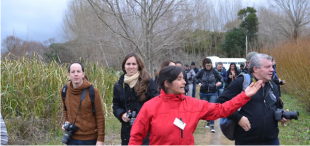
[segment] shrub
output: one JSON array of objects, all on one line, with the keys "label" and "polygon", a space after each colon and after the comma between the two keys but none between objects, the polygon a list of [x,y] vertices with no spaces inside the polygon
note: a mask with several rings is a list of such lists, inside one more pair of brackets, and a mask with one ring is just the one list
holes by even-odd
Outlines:
[{"label": "shrub", "polygon": [[284,42],[275,47],[269,48],[265,48],[261,51],[274,57],[277,63],[277,68],[276,68],[278,76],[282,79],[286,81],[285,85],[281,86],[281,90],[291,95],[299,100],[307,109],[310,113],[310,88],[309,84],[310,78],[309,74],[310,72],[310,62],[309,58],[310,52],[310,37],[306,38],[302,38],[296,41],[290,41]]}]

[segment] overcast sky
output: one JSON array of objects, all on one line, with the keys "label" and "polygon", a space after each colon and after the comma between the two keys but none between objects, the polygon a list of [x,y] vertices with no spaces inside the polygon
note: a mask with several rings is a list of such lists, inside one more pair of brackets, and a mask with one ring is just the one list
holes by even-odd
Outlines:
[{"label": "overcast sky", "polygon": [[19,38],[23,40],[29,40],[38,41],[42,42],[50,38],[54,38],[59,42],[61,38],[60,36],[60,32],[62,21],[62,17],[64,13],[65,9],[67,9],[67,0],[1,0],[1,41],[15,32],[15,35]]},{"label": "overcast sky", "polygon": [[[61,36],[60,31],[62,23],[62,17],[64,14],[64,12],[67,8],[67,4],[69,0],[1,0],[1,41],[15,32],[15,36],[23,40],[29,40],[38,41],[42,42],[51,38],[55,38],[57,42],[61,41]],[[243,6],[258,6],[263,2],[260,0],[243,0]]]}]

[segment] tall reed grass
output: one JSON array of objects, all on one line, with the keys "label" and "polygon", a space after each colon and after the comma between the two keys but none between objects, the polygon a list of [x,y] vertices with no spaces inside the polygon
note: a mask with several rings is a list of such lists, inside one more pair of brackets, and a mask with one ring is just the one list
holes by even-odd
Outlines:
[{"label": "tall reed grass", "polygon": [[[30,58],[24,57],[17,59],[8,59],[6,56],[1,62],[1,112],[6,122],[9,135],[9,144],[33,144],[44,141],[47,133],[53,133],[56,135],[63,135],[60,129],[62,114],[62,110],[60,93],[61,88],[68,82],[68,64],[59,64],[55,61],[47,63],[43,62],[39,57],[34,57]],[[113,87],[118,78],[117,73],[113,70],[104,68],[99,64],[93,64],[85,62],[85,73],[89,78],[89,79],[100,92],[106,115],[111,115],[111,110],[113,94]],[[30,141],[32,143],[26,143]]]},{"label": "tall reed grass", "polygon": [[285,85],[281,86],[281,90],[291,95],[299,100],[304,105],[310,113],[310,88],[309,84],[310,80],[310,58],[309,60],[310,53],[310,37],[306,38],[302,38],[296,41],[290,41],[284,42],[275,47],[271,48],[265,47],[267,48],[262,49],[262,52],[270,55],[274,57],[277,63],[277,67],[276,68],[279,78],[286,81]]}]

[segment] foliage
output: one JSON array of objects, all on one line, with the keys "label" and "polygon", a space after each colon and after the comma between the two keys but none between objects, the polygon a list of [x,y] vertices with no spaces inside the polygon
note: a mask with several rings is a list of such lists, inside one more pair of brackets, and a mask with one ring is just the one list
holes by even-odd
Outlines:
[{"label": "foliage", "polygon": [[[60,91],[63,85],[66,84],[68,79],[67,74],[67,64],[59,65],[55,60],[48,63],[44,63],[40,59],[34,58],[32,59],[24,57],[14,60],[9,60],[7,57],[2,60],[1,65],[1,112],[6,122],[9,135],[9,144],[30,144],[29,141],[34,143],[47,141],[47,133],[54,133],[52,136],[63,135],[60,129],[62,114]],[[106,115],[111,115],[111,111],[113,92],[112,88],[118,77],[115,71],[104,68],[98,64],[93,64],[86,62],[85,64],[85,73],[100,93]]]},{"label": "foliage", "polygon": [[285,80],[286,84],[280,87],[283,91],[290,94],[306,107],[310,113],[310,88],[309,84],[310,76],[309,77],[310,67],[309,57],[310,51],[310,37],[306,38],[302,38],[296,41],[290,41],[284,42],[276,47],[270,48],[262,48],[262,52],[270,55],[275,58],[277,64],[277,68],[276,68],[279,78]]},{"label": "foliage", "polygon": [[222,46],[222,50],[226,52],[227,53],[227,57],[242,57],[245,51],[244,49],[245,47],[245,36],[243,32],[239,29],[235,28],[232,30],[227,32],[226,35],[224,44]]},{"label": "foliage", "polygon": [[45,59],[48,61],[56,61],[58,63],[66,62],[70,62],[72,59],[73,57],[74,59],[73,55],[72,51],[71,51],[64,46],[64,44],[58,43],[52,43],[45,51],[44,56],[45,54]]},{"label": "foliage", "polygon": [[215,32],[199,30],[197,29],[189,35],[190,36],[185,39],[185,52],[188,54],[200,54],[203,56],[212,56],[210,55],[223,56],[221,55],[225,53],[221,51],[221,45],[220,45],[224,40],[224,34],[220,32]]},{"label": "foliage", "polygon": [[238,15],[239,19],[243,20],[242,21],[239,27],[240,28],[235,28],[227,32],[226,35],[224,44],[222,46],[222,50],[226,52],[227,53],[227,57],[243,57],[245,53],[245,49],[246,37],[247,36],[249,46],[254,46],[254,45],[257,41],[258,24],[258,19],[255,13],[258,11],[252,7],[247,7],[247,8],[239,10]]}]

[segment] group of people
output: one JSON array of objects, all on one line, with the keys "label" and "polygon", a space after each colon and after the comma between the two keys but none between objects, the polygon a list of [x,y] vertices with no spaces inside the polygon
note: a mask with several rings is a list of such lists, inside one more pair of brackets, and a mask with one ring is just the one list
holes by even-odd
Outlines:
[{"label": "group of people", "polygon": [[[286,82],[278,78],[274,70],[271,57],[265,54],[254,53],[247,66],[248,72],[253,79],[250,85],[245,89],[242,88],[244,78],[238,77],[238,72],[235,65],[231,66],[227,72],[227,76],[224,75],[222,64],[218,64],[214,69],[211,60],[207,58],[202,59],[202,70],[196,69],[195,64],[191,63],[191,68],[186,64],[183,69],[181,61],[168,60],[164,61],[158,74],[152,79],[150,74],[146,71],[143,59],[137,53],[130,53],[123,59],[122,66],[123,73],[115,84],[113,94],[113,114],[121,122],[121,145],[191,145],[195,144],[193,134],[198,125],[199,120],[207,120],[212,132],[214,132],[214,120],[221,118],[230,118],[238,123],[235,132],[235,144],[279,144],[278,135],[279,131],[277,122],[272,116],[275,109],[279,108],[280,92],[278,86],[273,80],[277,80],[279,84]],[[100,145],[104,144],[105,128],[105,120],[100,95],[98,89],[94,88],[93,94],[95,102],[92,102],[92,93],[91,88],[92,84],[87,79],[84,72],[84,66],[80,63],[72,63],[68,69],[69,82],[67,84],[65,99],[63,93],[61,98],[63,103],[63,130],[68,130],[68,123],[77,126],[78,130],[71,135],[68,145],[82,145],[95,144]],[[201,100],[195,98],[196,83],[200,90],[199,95]],[[283,118],[280,122],[284,123],[288,121]],[[61,93],[65,92],[63,87]]]}]

